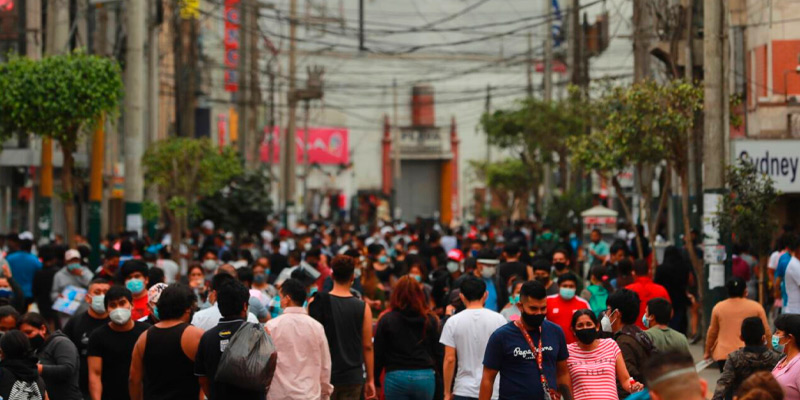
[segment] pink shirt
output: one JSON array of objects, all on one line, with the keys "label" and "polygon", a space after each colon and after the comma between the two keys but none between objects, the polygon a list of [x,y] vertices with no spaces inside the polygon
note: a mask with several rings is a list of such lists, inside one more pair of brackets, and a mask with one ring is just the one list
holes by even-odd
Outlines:
[{"label": "pink shirt", "polygon": [[267,395],[267,400],[328,400],[334,387],[330,384],[331,368],[331,359],[328,345],[323,326],[308,315],[303,307],[289,307],[284,310],[282,315],[267,322],[266,326],[273,340],[277,353],[277,363],[275,373]]},{"label": "pink shirt", "polygon": [[597,348],[591,351],[582,351],[576,342],[568,345],[569,356],[567,363],[572,383],[574,400],[618,400],[616,372],[616,360],[621,351],[613,339],[599,339]]},{"label": "pink shirt", "polygon": [[798,365],[798,360],[800,360],[800,356],[796,356],[784,366],[782,367],[783,358],[772,371],[772,374],[785,392],[784,400],[800,400],[800,365]]}]

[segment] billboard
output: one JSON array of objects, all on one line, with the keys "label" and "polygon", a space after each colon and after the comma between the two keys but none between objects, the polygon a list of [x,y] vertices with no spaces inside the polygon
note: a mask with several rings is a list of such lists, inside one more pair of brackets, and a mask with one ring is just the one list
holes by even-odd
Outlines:
[{"label": "billboard", "polygon": [[[348,140],[349,132],[347,128],[337,127],[309,127],[309,163],[325,165],[349,164],[349,144]],[[261,145],[260,157],[262,162],[269,163],[278,163],[280,158],[280,147],[279,136],[280,128],[275,127],[270,136],[268,128],[265,128],[265,139]],[[297,165],[302,165],[304,161],[304,147],[305,132],[301,129],[297,129],[295,137],[296,159]],[[269,143],[271,139],[273,147],[272,158],[269,157]]]}]

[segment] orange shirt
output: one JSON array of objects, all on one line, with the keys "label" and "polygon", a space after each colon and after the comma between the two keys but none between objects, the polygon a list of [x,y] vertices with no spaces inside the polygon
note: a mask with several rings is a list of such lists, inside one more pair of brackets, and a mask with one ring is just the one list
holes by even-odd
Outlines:
[{"label": "orange shirt", "polygon": [[645,313],[648,301],[655,298],[663,298],[672,303],[669,295],[665,288],[661,285],[654,283],[650,277],[637,277],[633,283],[625,287],[627,289],[636,292],[640,300],[640,312],[635,325],[644,330],[645,328],[641,320]]}]

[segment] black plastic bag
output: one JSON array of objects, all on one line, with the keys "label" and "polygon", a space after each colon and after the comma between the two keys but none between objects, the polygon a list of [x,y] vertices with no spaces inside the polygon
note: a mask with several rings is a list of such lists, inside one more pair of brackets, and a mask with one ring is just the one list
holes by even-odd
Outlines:
[{"label": "black plastic bag", "polygon": [[215,381],[235,386],[243,389],[255,391],[268,391],[276,368],[277,354],[274,344],[262,325],[254,323],[245,322],[231,338],[221,357],[217,370]]}]

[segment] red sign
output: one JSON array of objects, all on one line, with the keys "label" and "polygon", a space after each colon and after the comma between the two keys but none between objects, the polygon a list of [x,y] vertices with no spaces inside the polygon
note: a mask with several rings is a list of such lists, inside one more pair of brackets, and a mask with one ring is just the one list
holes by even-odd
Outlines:
[{"label": "red sign", "polygon": [[9,12],[13,10],[14,8],[14,1],[12,0],[0,0],[0,12]]},{"label": "red sign", "polygon": [[224,76],[225,86],[225,90],[229,92],[234,92],[238,91],[238,74],[239,58],[240,30],[241,16],[239,8],[240,0],[225,0],[224,7],[224,45],[225,55],[224,59],[225,71]]},{"label": "red sign", "polygon": [[[309,162],[326,165],[348,164],[349,160],[349,146],[348,139],[349,133],[346,128],[332,127],[311,127],[309,130]],[[270,162],[269,156],[269,141],[271,140],[273,144],[273,152],[272,163],[279,163],[280,146],[278,138],[279,127],[275,127],[271,136],[265,127],[265,140],[262,142],[260,152],[262,162]],[[298,165],[302,165],[304,161],[304,130],[298,129],[295,136],[296,156],[296,161]]]},{"label": "red sign", "polygon": [[[557,73],[565,74],[567,72],[567,68],[565,64],[558,60],[554,60],[552,67],[552,72]],[[535,69],[538,74],[544,72],[544,62],[537,62],[535,65]]]}]

